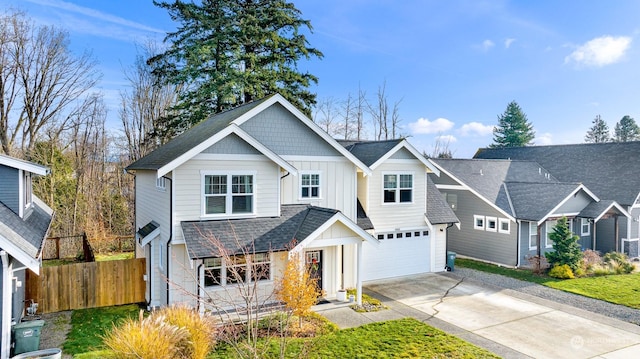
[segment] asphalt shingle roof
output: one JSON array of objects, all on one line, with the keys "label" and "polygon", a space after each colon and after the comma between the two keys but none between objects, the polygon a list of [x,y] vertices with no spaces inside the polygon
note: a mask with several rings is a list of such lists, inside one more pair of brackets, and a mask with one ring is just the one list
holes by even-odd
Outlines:
[{"label": "asphalt shingle roof", "polygon": [[614,209],[609,208],[614,205],[615,201],[611,200],[602,200],[598,202],[593,202],[588,205],[579,213],[578,217],[589,218],[597,218],[607,212],[612,212],[619,213],[618,209],[612,210]]},{"label": "asphalt shingle roof", "polygon": [[509,214],[514,215],[504,184],[505,182],[550,183],[559,182],[552,176],[548,176],[546,171],[537,163],[533,161],[486,160],[468,159],[432,159],[436,164],[474,190],[488,200]]},{"label": "asphalt shingle roof", "polygon": [[431,224],[441,224],[458,223],[459,220],[445,199],[441,192],[437,189],[430,176],[427,176],[427,211],[426,216]]},{"label": "asphalt shingle roof", "polygon": [[35,203],[28,209],[24,215],[24,219],[20,217],[0,201],[0,234],[17,246],[27,254],[34,258],[39,257],[45,237],[49,229],[52,219],[52,215]]},{"label": "asphalt shingle roof", "polygon": [[146,156],[136,161],[127,167],[127,170],[138,170],[143,169],[152,170],[156,170],[176,159],[183,154],[216,134],[225,128],[235,120],[270,98],[266,98],[246,104],[240,106],[231,110],[214,115],[194,126],[162,146],[153,151]]},{"label": "asphalt shingle roof", "polygon": [[640,176],[640,141],[633,142],[613,143],[598,143],[563,145],[517,147],[509,148],[480,148],[473,158],[486,159],[494,159],[499,158],[517,160],[532,160],[537,162],[551,173],[559,180],[565,182],[578,182],[582,183],[601,199],[607,199],[614,200],[623,205],[632,205],[640,191],[638,180]]},{"label": "asphalt shingle roof", "polygon": [[190,259],[220,257],[223,249],[227,255],[240,254],[244,251],[259,253],[289,250],[305,239],[339,212],[338,210],[312,206],[305,204],[297,205],[282,205],[280,217],[201,221],[182,221],[181,225]]},{"label": "asphalt shingle roof", "polygon": [[360,141],[338,140],[338,142],[367,166],[371,166],[377,161],[385,155],[403,140],[401,139],[393,139],[395,140],[373,141]]},{"label": "asphalt shingle roof", "polygon": [[553,208],[557,206],[560,202],[568,197],[580,184],[551,182],[543,183],[506,182],[505,186],[512,203],[516,218],[533,221],[539,221],[549,214]]},{"label": "asphalt shingle roof", "polygon": [[359,227],[365,230],[369,230],[374,229],[373,223],[372,223],[370,219],[367,215],[364,209],[359,200],[357,200],[357,223]]}]

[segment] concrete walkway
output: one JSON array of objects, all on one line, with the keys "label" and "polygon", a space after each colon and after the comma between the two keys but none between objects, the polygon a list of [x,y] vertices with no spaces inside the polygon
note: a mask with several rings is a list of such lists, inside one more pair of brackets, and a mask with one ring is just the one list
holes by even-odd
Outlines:
[{"label": "concrete walkway", "polygon": [[347,303],[332,302],[315,306],[314,310],[323,315],[343,329],[373,322],[410,317],[417,319],[493,352],[505,358],[631,358],[640,357],[640,326],[635,325],[511,290],[500,290],[467,280],[460,281],[441,274],[424,274],[368,283],[364,289],[366,293],[383,301],[390,309],[371,313],[358,313],[349,308]]}]

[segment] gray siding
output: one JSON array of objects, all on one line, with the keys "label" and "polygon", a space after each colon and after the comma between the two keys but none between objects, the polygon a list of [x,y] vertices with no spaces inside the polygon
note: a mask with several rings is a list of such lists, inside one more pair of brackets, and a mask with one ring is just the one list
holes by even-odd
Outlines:
[{"label": "gray siding", "polygon": [[19,195],[18,191],[19,185],[19,173],[18,169],[0,165],[0,201],[16,213],[19,213]]},{"label": "gray siding", "polygon": [[639,238],[640,236],[640,221],[637,220],[640,218],[640,208],[633,208],[635,209],[631,209],[630,214],[632,219],[630,229],[630,235],[629,233],[630,238]]},{"label": "gray siding", "polygon": [[459,183],[444,173],[442,171],[439,177],[434,175],[432,175],[432,179],[436,184],[453,185],[460,185],[460,183]]},{"label": "gray siding", "polygon": [[559,214],[578,213],[586,206],[593,201],[584,191],[579,191],[576,196],[571,198],[557,209],[554,214]]},{"label": "gray siding", "polygon": [[241,125],[241,128],[277,154],[282,155],[323,156],[342,156],[339,152],[318,135],[292,114],[279,104],[274,104],[246,122]]},{"label": "gray siding", "polygon": [[415,160],[416,157],[409,151],[405,148],[402,148],[391,156],[390,155],[390,159],[408,159]]},{"label": "gray siding", "polygon": [[504,215],[485,202],[479,199],[474,195],[468,191],[456,190],[439,190],[443,193],[451,193],[457,195],[458,207],[455,213],[461,222],[460,231],[452,227],[448,231],[448,250],[453,251],[462,255],[515,267],[517,258],[517,225],[513,222],[510,223],[510,234],[474,229],[474,215],[489,216],[498,218],[504,218]]},{"label": "gray siding", "polygon": [[[0,298],[3,298],[4,295],[3,290],[4,286],[3,285],[3,279],[4,277],[3,268],[0,262]],[[2,320],[3,312],[4,311],[0,310],[0,323],[2,323]],[[2,352],[3,347],[2,349],[1,340],[0,343],[0,352]],[[1,333],[1,329],[0,327],[0,331]],[[1,247],[0,250],[2,249]]]},{"label": "gray siding", "polygon": [[203,151],[203,153],[220,154],[261,154],[260,152],[236,135],[235,134],[231,134]]},{"label": "gray siding", "polygon": [[615,243],[614,239],[615,227],[615,221],[613,217],[608,219],[597,221],[596,228],[596,250],[600,251],[602,255],[615,250]]}]

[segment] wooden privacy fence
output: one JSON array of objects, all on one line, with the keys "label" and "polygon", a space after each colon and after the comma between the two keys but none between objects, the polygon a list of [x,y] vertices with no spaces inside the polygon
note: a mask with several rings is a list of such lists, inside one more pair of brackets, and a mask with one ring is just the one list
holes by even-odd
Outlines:
[{"label": "wooden privacy fence", "polygon": [[39,303],[38,312],[47,313],[68,310],[137,303],[145,301],[145,283],[143,279],[145,272],[145,258],[72,264],[47,267],[42,267],[40,277],[27,270],[26,287],[26,299]]}]

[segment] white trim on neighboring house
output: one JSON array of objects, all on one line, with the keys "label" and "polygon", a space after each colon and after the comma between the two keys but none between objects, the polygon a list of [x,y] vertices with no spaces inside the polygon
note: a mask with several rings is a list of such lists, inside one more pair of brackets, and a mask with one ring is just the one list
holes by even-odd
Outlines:
[{"label": "white trim on neighboring house", "polygon": [[459,188],[458,187],[454,188],[455,185],[440,185],[436,184],[436,188],[441,189],[459,189],[467,190],[496,210],[512,221],[516,221],[516,218],[499,207],[494,203],[490,201],[483,196],[479,193],[467,185],[462,181],[452,174],[445,170],[440,166],[438,166],[436,162],[431,162],[443,173],[444,173],[463,187]]},{"label": "white trim on neighboring house", "polygon": [[606,212],[607,212],[613,207],[617,208],[624,216],[628,218],[632,218],[628,211],[627,211],[621,206],[616,202],[612,202],[612,204],[604,210],[601,213],[597,218],[594,218],[594,223],[599,221]]},{"label": "white trim on neighboring house", "polygon": [[[588,218],[581,218],[580,225],[580,232],[581,236],[590,236],[591,234],[591,224]],[[584,230],[585,226],[586,223],[586,231]]]},{"label": "white trim on neighboring house", "polygon": [[576,188],[561,201],[545,215],[538,221],[538,225],[543,223],[550,217],[563,216],[561,215],[570,216],[575,216],[579,213],[556,214],[555,211],[556,211],[569,200],[581,190],[582,190],[588,195],[597,203],[601,200],[587,188],[583,185],[579,183]]},{"label": "white trim on neighboring house", "polygon": [[232,123],[239,126],[264,110],[276,103],[280,104],[322,138],[336,150],[351,161],[355,165],[366,175],[371,175],[372,170],[347,150],[318,125],[310,119],[280,94],[275,94],[266,100],[236,119],[232,121]]},{"label": "white trim on neighboring house", "polygon": [[175,159],[161,167],[157,171],[157,176],[160,177],[166,174],[202,152],[214,144],[225,138],[232,133],[238,136],[274,162],[295,176],[297,176],[297,169],[290,164],[281,157],[244,131],[236,123],[231,123],[231,124],[206,140],[196,145]]},{"label": "white trim on neighboring house", "polygon": [[434,166],[433,162],[429,161],[421,154],[407,141],[403,139],[393,148],[385,153],[385,155],[380,158],[370,166],[371,170],[375,170],[379,166],[389,159],[392,155],[399,151],[402,147],[406,149],[427,168],[438,176],[440,176],[440,172],[437,167]]},{"label": "white trim on neighboring house", "polygon": [[[498,221],[498,232],[504,234],[510,234],[511,222],[509,219],[505,218],[499,218]],[[503,224],[506,223],[507,227],[506,229],[503,229]]]},{"label": "white trim on neighboring house", "polygon": [[491,232],[497,232],[498,226],[498,221],[497,217],[490,216],[486,216],[485,219],[485,230]]},{"label": "white trim on neighboring house", "polygon": [[[545,221],[545,248],[547,249],[552,248],[554,242],[550,239],[550,235],[553,231],[553,227],[557,224],[557,220],[548,220],[550,221]],[[550,224],[553,223],[553,225]]]},{"label": "white trim on neighboring house", "polygon": [[[537,244],[538,242],[538,237],[537,239],[538,233],[538,229],[536,225],[536,222],[532,221],[528,221],[528,239],[527,237],[529,251],[537,250],[538,248]],[[534,235],[536,238],[535,242],[534,240],[535,245],[531,246],[532,242],[531,240]]]},{"label": "white trim on neighboring house", "polygon": [[[480,230],[485,230],[486,224],[485,216],[477,215],[473,215],[474,219],[473,225],[473,229]],[[478,225],[479,221],[481,221],[480,223],[483,225]]]},{"label": "white trim on neighboring house", "polygon": [[33,173],[39,175],[46,175],[50,173],[50,169],[44,166],[4,155],[0,154],[0,164],[10,167]]}]

